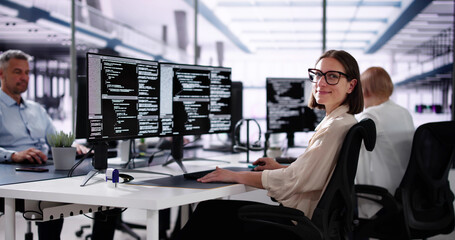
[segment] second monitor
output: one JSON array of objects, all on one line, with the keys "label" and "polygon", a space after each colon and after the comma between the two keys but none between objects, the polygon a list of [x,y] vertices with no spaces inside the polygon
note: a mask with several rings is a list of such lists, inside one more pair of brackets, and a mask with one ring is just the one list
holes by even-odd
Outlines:
[{"label": "second monitor", "polygon": [[267,111],[266,119],[267,125],[267,133],[287,133],[288,143],[289,148],[294,146],[294,132],[314,131],[315,125],[317,118],[313,110],[308,107],[305,96],[305,84],[308,79],[302,78],[266,78]]},{"label": "second monitor", "polygon": [[231,68],[192,65],[169,63],[160,63],[160,82],[162,91],[160,99],[160,117],[162,120],[162,125],[161,136],[173,136],[171,152],[173,159],[182,169],[186,174],[186,170],[182,164],[183,154],[183,135],[197,135],[213,133],[228,133],[232,127],[231,106]]}]

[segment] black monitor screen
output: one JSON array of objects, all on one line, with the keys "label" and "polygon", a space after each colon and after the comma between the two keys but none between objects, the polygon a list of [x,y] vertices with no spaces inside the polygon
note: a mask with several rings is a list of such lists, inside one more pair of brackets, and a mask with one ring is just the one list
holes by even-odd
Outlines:
[{"label": "black monitor screen", "polygon": [[231,127],[231,68],[189,65],[169,63],[160,63],[160,101],[159,105],[160,113],[160,136],[179,135],[197,135],[211,133],[228,133]]},{"label": "black monitor screen", "polygon": [[314,130],[315,115],[313,111],[307,107],[307,104],[305,98],[305,83],[306,79],[302,78],[267,78],[266,81],[267,107],[267,131],[274,133],[284,132],[285,133],[291,133],[305,131]]},{"label": "black monitor screen", "polygon": [[160,85],[158,79],[158,74],[159,66],[157,61],[145,60],[88,53],[87,58],[88,124],[89,128],[88,141],[102,141],[154,136],[158,135],[159,112],[158,106]]}]

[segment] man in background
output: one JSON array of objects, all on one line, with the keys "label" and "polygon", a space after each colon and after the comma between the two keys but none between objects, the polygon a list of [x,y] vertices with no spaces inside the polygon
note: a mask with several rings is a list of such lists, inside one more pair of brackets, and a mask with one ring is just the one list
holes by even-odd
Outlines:
[{"label": "man in background", "polygon": [[[52,121],[43,107],[38,103],[28,100],[23,99],[20,95],[27,90],[29,81],[29,62],[31,58],[29,55],[19,50],[8,50],[0,55],[0,77],[1,81],[0,102],[0,162],[29,163],[33,163],[42,164],[46,162],[49,148],[46,135],[57,132]],[[39,239],[47,239],[45,240],[59,239],[63,224],[63,219],[37,223]],[[74,144],[79,154],[86,153],[88,150],[84,145]],[[24,206],[17,206],[20,209]]]}]

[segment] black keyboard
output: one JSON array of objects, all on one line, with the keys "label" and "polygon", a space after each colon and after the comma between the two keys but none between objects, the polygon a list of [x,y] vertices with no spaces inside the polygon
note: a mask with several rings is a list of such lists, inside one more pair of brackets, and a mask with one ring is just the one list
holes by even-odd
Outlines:
[{"label": "black keyboard", "polygon": [[200,178],[204,176],[209,173],[213,172],[215,170],[207,170],[203,171],[195,172],[183,174],[184,178],[187,179],[195,180]]}]

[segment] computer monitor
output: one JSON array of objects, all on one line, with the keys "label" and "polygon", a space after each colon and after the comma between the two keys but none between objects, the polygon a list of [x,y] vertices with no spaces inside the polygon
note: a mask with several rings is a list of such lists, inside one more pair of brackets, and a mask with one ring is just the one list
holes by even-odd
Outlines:
[{"label": "computer monitor", "polygon": [[185,173],[186,171],[182,164],[183,154],[183,135],[197,135],[217,133],[229,133],[232,127],[231,104],[231,68],[169,63],[160,63],[160,77],[161,91],[159,108],[161,121],[160,136],[174,136],[171,151],[173,158],[180,166]]},{"label": "computer monitor", "polygon": [[95,151],[93,164],[96,169],[101,170],[107,168],[107,142],[113,140],[173,136],[172,155],[175,161],[186,171],[181,163],[183,155],[183,136],[227,132],[231,129],[231,68],[167,63],[159,63],[155,61],[91,53],[87,53],[87,111],[86,118],[88,129],[87,140],[95,145]]},{"label": "computer monitor", "polygon": [[231,89],[232,95],[231,103],[232,107],[232,115],[231,113],[232,119],[231,132],[229,136],[231,143],[231,147],[230,145],[231,152],[234,152],[233,147],[235,144],[235,134],[234,130],[235,124],[243,118],[243,83],[239,81],[235,81],[237,82],[232,82],[232,91]]},{"label": "computer monitor", "polygon": [[87,93],[86,97],[87,101],[86,113],[87,131],[87,141],[93,144],[95,151],[93,161],[94,168],[98,170],[102,170],[107,168],[107,158],[108,142],[113,140],[142,138],[156,136],[158,133],[158,102],[159,92],[158,69],[159,63],[156,61],[122,57],[91,53],[87,53]]},{"label": "computer monitor", "polygon": [[227,134],[227,140],[226,140],[220,144],[215,144],[211,143],[208,147],[204,147],[204,150],[208,151],[229,152],[234,152],[233,148],[235,144],[235,135],[234,128],[237,122],[243,118],[243,83],[239,81],[232,81],[231,94],[231,123],[232,121],[230,133]]},{"label": "computer monitor", "polygon": [[266,92],[267,100],[266,115],[267,133],[287,133],[288,144],[289,148],[294,146],[294,133],[297,132],[310,131],[314,130],[317,117],[313,110],[308,107],[305,97],[305,82],[308,80],[304,78],[266,78]]}]

